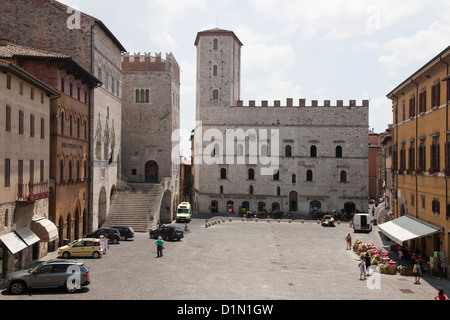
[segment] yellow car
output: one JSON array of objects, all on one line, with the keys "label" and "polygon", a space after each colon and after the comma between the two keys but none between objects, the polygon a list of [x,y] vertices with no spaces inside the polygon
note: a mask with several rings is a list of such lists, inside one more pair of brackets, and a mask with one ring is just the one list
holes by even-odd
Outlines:
[{"label": "yellow car", "polygon": [[67,259],[72,256],[91,256],[94,258],[100,258],[102,253],[101,242],[100,244],[100,239],[96,238],[83,238],[74,241],[67,245],[63,246],[58,249],[58,256]]}]

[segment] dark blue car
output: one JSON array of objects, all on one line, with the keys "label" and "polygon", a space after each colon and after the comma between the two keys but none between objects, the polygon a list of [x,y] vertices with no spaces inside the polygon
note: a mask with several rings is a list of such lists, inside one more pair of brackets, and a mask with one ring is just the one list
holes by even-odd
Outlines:
[{"label": "dark blue car", "polygon": [[112,226],[110,227],[118,230],[120,234],[121,240],[126,240],[131,239],[135,237],[135,235],[134,231],[132,227],[124,226]]}]

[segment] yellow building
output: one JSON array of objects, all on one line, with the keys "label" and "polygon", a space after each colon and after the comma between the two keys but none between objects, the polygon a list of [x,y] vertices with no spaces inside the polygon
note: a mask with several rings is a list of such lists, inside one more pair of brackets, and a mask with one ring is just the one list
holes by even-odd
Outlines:
[{"label": "yellow building", "polygon": [[[379,225],[383,232],[399,243],[401,242],[425,257],[425,261],[430,261],[433,268],[435,252],[442,252],[447,266],[450,264],[450,236],[450,200],[448,176],[450,175],[450,147],[449,112],[450,86],[449,76],[450,56],[450,47],[448,47],[400,84],[386,96],[393,102],[393,166],[395,198],[393,212],[398,223],[396,227]],[[407,229],[402,231],[400,227]]]}]

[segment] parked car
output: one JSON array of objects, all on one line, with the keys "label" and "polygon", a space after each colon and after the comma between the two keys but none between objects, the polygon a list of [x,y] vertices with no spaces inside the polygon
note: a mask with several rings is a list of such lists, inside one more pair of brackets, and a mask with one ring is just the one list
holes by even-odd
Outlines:
[{"label": "parked car", "polygon": [[115,244],[119,243],[121,239],[121,238],[120,234],[118,230],[113,228],[101,228],[85,236],[87,238],[98,238],[102,235],[107,237],[109,242]]},{"label": "parked car", "polygon": [[100,239],[92,238],[83,238],[74,241],[67,245],[58,248],[58,256],[67,259],[72,256],[91,256],[94,258],[101,258],[102,250],[100,242]]},{"label": "parked car", "polygon": [[135,237],[135,234],[133,228],[125,226],[112,226],[110,227],[116,229],[119,231],[121,238],[121,240],[127,240]]},{"label": "parked car", "polygon": [[176,226],[172,225],[164,225],[155,230],[151,230],[149,233],[150,234],[150,238],[155,239],[156,239],[160,236],[165,240],[173,240],[175,239],[179,241],[180,239],[184,237],[182,229]]},{"label": "parked car", "polygon": [[324,215],[323,219],[322,217],[321,225],[327,227],[334,227],[334,225],[335,227],[334,220],[331,215]]},{"label": "parked car", "polygon": [[69,292],[74,292],[81,288],[81,287],[89,285],[91,281],[89,269],[82,261],[70,260],[49,260],[27,270],[21,270],[7,275],[5,279],[5,287],[11,294],[20,294],[27,290],[37,288],[45,288],[60,287],[64,288]]}]

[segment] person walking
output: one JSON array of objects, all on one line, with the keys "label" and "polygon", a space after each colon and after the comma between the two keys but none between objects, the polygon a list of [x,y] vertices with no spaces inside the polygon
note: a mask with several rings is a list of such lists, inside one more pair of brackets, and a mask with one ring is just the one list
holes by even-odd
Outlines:
[{"label": "person walking", "polygon": [[164,246],[163,247],[164,242],[161,237],[162,236],[159,236],[155,243],[156,243],[157,249],[157,257],[161,257],[163,256],[163,252]]},{"label": "person walking", "polygon": [[415,277],[415,281],[414,284],[420,284],[421,272],[421,268],[417,260],[413,268],[413,272]]},{"label": "person walking", "polygon": [[449,300],[449,299],[445,293],[444,294],[444,289],[440,289],[438,293],[434,298],[436,300]]},{"label": "person walking", "polygon": [[365,262],[363,257],[358,265],[360,269],[360,280],[366,280],[366,277]]},{"label": "person walking", "polygon": [[352,239],[350,234],[349,232],[345,239],[347,244],[347,250],[351,250],[351,245]]},{"label": "person walking", "polygon": [[369,253],[367,251],[366,254],[365,260],[366,268],[367,276],[370,276],[370,272],[368,271],[371,269],[369,269],[371,265],[371,258]]}]

